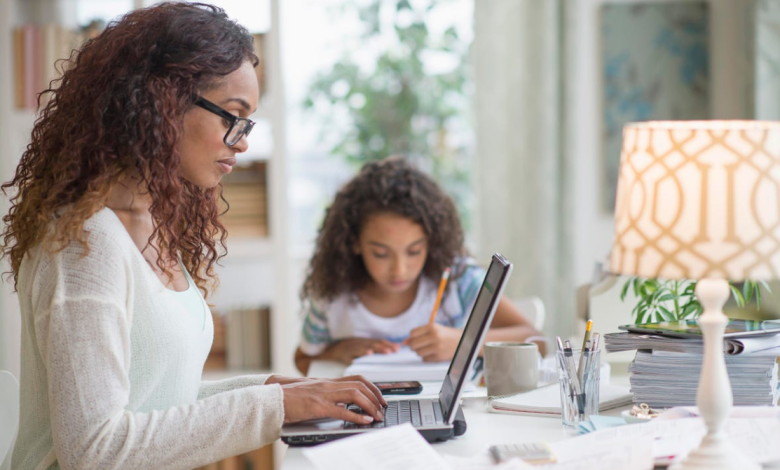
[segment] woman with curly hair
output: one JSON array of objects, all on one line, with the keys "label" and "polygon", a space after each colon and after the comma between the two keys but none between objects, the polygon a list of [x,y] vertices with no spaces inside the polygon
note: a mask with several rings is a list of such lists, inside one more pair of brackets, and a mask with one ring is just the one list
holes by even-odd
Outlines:
[{"label": "woman with curly hair", "polygon": [[215,285],[213,265],[224,251],[225,229],[218,220],[221,177],[230,172],[238,153],[245,151],[252,123],[247,117],[257,105],[258,90],[251,36],[216,7],[175,2],[130,12],[74,54],[60,81],[44,92],[51,96],[37,120],[13,180],[2,186],[13,205],[4,219],[3,254],[10,262],[23,318],[21,368],[21,420],[12,465],[14,469],[79,468],[192,468],[267,445],[278,437],[283,423],[330,416],[362,424],[374,420],[348,411],[339,403],[356,403],[380,420],[384,402],[377,388],[358,376],[334,381],[264,376],[248,376],[213,382],[201,382],[202,368],[213,341],[213,321],[205,297]]},{"label": "woman with curly hair", "polygon": [[[297,368],[305,375],[313,358],[330,359],[349,364],[357,357],[369,354],[396,352],[402,344],[408,346],[426,361],[444,361],[452,358],[486,272],[467,257],[462,229],[454,203],[435,182],[403,158],[392,157],[379,162],[370,162],[339,191],[328,210],[319,233],[308,275],[301,292],[305,313],[301,342],[295,356]],[[486,339],[490,341],[516,341],[540,334],[507,299],[501,299]],[[433,324],[428,324],[436,299],[440,277],[447,267],[451,269],[450,279]]]}]

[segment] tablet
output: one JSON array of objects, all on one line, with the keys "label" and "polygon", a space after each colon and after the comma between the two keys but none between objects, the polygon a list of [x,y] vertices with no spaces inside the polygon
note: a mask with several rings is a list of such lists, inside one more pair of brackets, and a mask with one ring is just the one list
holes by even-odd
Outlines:
[{"label": "tablet", "polygon": [[[683,321],[645,323],[641,324],[625,325],[619,326],[619,329],[635,333],[652,334],[672,337],[685,338],[702,338],[702,332],[695,320],[682,320]],[[780,320],[756,321],[758,320],[729,320],[724,333],[724,338],[737,338],[741,337],[771,335],[780,334]]]}]

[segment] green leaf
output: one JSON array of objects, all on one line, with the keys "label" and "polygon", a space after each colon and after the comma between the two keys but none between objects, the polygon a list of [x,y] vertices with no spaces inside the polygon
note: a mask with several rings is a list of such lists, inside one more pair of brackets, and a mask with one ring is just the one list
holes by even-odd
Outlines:
[{"label": "green leaf", "polygon": [[772,291],[770,287],[766,281],[762,280],[761,279],[760,284],[766,289],[768,293],[772,294]]},{"label": "green leaf", "polygon": [[630,280],[626,281],[621,291],[620,297],[621,301],[625,301],[625,298],[627,294],[627,292],[633,280],[634,279],[628,279]]},{"label": "green leaf", "polygon": [[756,285],[755,293],[756,303],[756,310],[759,310],[761,305],[761,295],[760,288]]},{"label": "green leaf", "polygon": [[740,308],[744,307],[745,303],[745,301],[742,295],[739,290],[735,287],[733,285],[729,284],[729,286],[735,299],[735,300]]},{"label": "green leaf", "polygon": [[746,302],[750,302],[752,298],[753,292],[753,286],[751,282],[752,281],[746,280],[743,282],[743,286],[742,290],[743,296]]},{"label": "green leaf", "polygon": [[671,311],[670,311],[666,308],[662,306],[659,306],[659,309],[662,314],[663,318],[668,321],[672,321],[675,318]]},{"label": "green leaf", "polygon": [[641,292],[640,294],[641,288],[641,279],[637,277],[636,277],[634,278],[633,279],[633,287],[634,293],[636,297],[641,297]]},{"label": "green leaf", "polygon": [[689,316],[689,315],[695,311],[698,305],[697,303],[688,303],[683,307],[681,315],[679,319],[684,319]]},{"label": "green leaf", "polygon": [[671,293],[667,293],[660,296],[657,300],[659,302],[663,302],[671,300],[675,300],[679,299],[679,296]]}]

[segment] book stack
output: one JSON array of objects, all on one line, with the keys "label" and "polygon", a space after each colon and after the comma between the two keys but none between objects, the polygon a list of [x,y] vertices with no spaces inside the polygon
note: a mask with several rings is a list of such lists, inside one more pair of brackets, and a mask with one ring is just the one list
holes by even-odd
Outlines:
[{"label": "book stack", "polygon": [[270,347],[270,308],[234,310],[229,311],[224,319],[225,323],[225,348],[227,359],[227,367],[231,370],[240,370],[253,371],[270,369],[271,364]]},{"label": "book stack", "polygon": [[37,109],[37,94],[48,88],[51,81],[59,77],[64,63],[59,64],[60,69],[55,68],[56,62],[61,59],[68,59],[74,49],[78,48],[87,38],[86,33],[65,28],[61,26],[52,24],[45,25],[25,24],[15,29],[13,35],[14,73],[14,86],[15,104],[17,108]]},{"label": "book stack", "polygon": [[[655,409],[695,405],[703,357],[703,342],[698,339],[683,339],[631,333],[613,333],[605,335],[605,347],[607,352],[637,350],[634,360],[629,367],[631,389],[634,403],[645,403]],[[773,406],[777,404],[778,394],[778,366],[776,362],[780,338],[773,336],[751,338],[731,339],[724,341],[724,348],[727,372],[730,380],[735,406]]]},{"label": "book stack", "polygon": [[247,237],[264,237],[268,235],[266,185],[266,162],[255,162],[246,167],[234,167],[233,171],[223,179],[223,196],[229,205],[229,210],[224,213],[225,206],[221,207],[223,212],[220,219],[225,226],[230,236]]}]

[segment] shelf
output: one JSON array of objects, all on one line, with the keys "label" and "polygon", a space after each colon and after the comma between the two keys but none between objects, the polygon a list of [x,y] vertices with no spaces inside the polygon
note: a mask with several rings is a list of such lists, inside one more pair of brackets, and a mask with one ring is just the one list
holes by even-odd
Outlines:
[{"label": "shelf", "polygon": [[223,261],[232,263],[234,262],[249,262],[260,259],[269,259],[273,252],[273,245],[271,241],[268,237],[228,237],[226,242],[228,253]]}]

